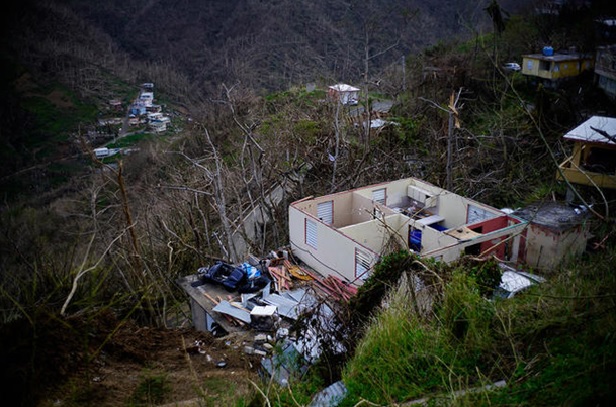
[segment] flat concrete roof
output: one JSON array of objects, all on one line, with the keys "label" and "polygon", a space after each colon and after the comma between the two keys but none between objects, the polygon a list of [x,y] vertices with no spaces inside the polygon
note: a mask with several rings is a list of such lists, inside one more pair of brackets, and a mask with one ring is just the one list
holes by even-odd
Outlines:
[{"label": "flat concrete roof", "polygon": [[579,60],[588,59],[592,59],[592,56],[587,54],[571,53],[573,54],[559,54],[555,53],[554,55],[548,56],[541,54],[529,54],[521,56],[524,58],[529,58],[542,60],[547,61],[555,61],[557,62],[562,61]]},{"label": "flat concrete roof", "polygon": [[588,210],[581,207],[574,207],[562,202],[548,202],[544,203],[536,203],[515,211],[513,215],[517,216],[534,224],[544,226],[557,231],[563,231],[577,226],[585,222],[588,217]]}]

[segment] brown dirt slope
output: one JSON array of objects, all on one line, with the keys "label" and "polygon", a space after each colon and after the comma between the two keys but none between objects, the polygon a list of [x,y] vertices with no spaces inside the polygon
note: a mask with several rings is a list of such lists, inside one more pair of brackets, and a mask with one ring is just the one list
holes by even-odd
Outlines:
[{"label": "brown dirt slope", "polygon": [[258,359],[244,354],[242,337],[215,338],[207,333],[198,332],[191,328],[165,329],[139,326],[130,321],[120,321],[111,312],[100,312],[95,315],[74,317],[63,319],[47,315],[36,319],[34,326],[24,319],[1,327],[0,336],[2,376],[0,380],[4,400],[15,400],[13,405],[60,406],[96,405],[101,406],[174,404],[185,400],[200,399],[200,405],[233,405],[238,398],[249,399],[254,388],[250,381],[258,383]]}]

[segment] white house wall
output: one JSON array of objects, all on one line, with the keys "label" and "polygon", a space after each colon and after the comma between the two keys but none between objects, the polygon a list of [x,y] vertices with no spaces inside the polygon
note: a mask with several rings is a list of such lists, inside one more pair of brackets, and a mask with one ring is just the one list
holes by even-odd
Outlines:
[{"label": "white house wall", "polygon": [[446,247],[452,245],[458,244],[459,240],[454,237],[444,234],[429,226],[417,225],[417,228],[422,230],[422,254],[442,247]]},{"label": "white house wall", "polygon": [[448,229],[456,228],[466,224],[466,213],[468,202],[468,200],[461,196],[448,192],[444,192],[439,195],[438,202],[438,215],[442,216],[446,220],[441,224]]},{"label": "white house wall", "polygon": [[400,214],[396,214],[394,215],[386,216],[385,221],[391,233],[395,234],[398,239],[403,246],[404,247],[408,248],[409,241],[409,230],[410,218],[404,215]]},{"label": "white house wall", "polygon": [[380,252],[388,236],[387,230],[380,221],[373,220],[345,227],[339,230],[347,237],[360,243],[364,246],[376,252]]},{"label": "white house wall", "polygon": [[[307,265],[324,276],[333,275],[351,282],[355,281],[355,250],[360,249],[370,257],[371,265],[375,263],[378,255],[369,248],[344,235],[339,231],[308,215],[291,205],[289,209],[289,239],[294,255]],[[305,224],[307,218],[316,222],[317,247],[313,248],[305,242]]]},{"label": "white house wall", "polygon": [[352,211],[351,221],[352,220],[349,224],[356,224],[368,221],[373,219],[374,209],[374,204],[371,198],[367,198],[364,196],[355,194],[353,195],[352,208],[349,209]]},{"label": "white house wall", "polygon": [[317,209],[319,204],[328,201],[333,201],[333,226],[339,228],[354,223],[353,216],[353,196],[351,192],[348,191],[339,193],[307,200],[301,201],[294,204],[295,207],[317,218]]},{"label": "white house wall", "polygon": [[556,232],[540,225],[531,225],[528,229],[526,247],[526,263],[531,266],[540,269],[551,269],[564,259],[577,256],[584,251],[587,243],[588,235],[584,227],[580,226],[561,232]]},{"label": "white house wall", "polygon": [[392,237],[392,235],[399,236],[400,242],[408,245],[408,218],[402,215],[397,214],[384,217],[380,219],[375,219],[358,224],[347,226],[339,230],[342,233],[357,242],[377,253],[380,253]]}]

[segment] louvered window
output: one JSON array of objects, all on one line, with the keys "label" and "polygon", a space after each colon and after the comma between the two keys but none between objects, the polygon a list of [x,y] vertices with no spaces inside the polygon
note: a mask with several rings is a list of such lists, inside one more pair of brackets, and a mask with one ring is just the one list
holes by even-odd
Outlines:
[{"label": "louvered window", "polygon": [[370,258],[367,253],[361,250],[356,248],[355,251],[355,277],[364,280],[368,278],[370,273],[369,274],[370,264]]},{"label": "louvered window", "polygon": [[322,202],[318,204],[317,209],[317,217],[322,221],[327,224],[333,224],[333,201],[325,201],[327,202]]},{"label": "louvered window", "polygon": [[385,205],[386,201],[386,188],[381,188],[383,189],[379,189],[372,191],[372,200],[382,205]]},{"label": "louvered window", "polygon": [[317,222],[311,219],[305,218],[305,243],[310,246],[316,249],[318,240],[317,237]]}]

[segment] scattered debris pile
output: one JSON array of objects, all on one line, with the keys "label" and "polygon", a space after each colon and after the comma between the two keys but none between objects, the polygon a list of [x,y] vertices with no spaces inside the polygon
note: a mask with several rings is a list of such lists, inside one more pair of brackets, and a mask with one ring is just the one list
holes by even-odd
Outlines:
[{"label": "scattered debris pile", "polygon": [[[177,283],[189,294],[194,325],[197,330],[208,331],[217,336],[224,336],[230,333],[255,331],[254,340],[245,341],[243,349],[246,354],[262,356],[262,370],[283,385],[287,385],[292,376],[301,374],[320,356],[322,332],[336,332],[338,322],[334,312],[338,304],[348,302],[357,292],[357,288],[333,276],[324,277],[294,261],[289,250],[279,250],[262,259],[251,258],[244,263],[237,265],[219,261],[208,267],[198,268],[197,273],[180,278]],[[338,350],[344,352],[344,345],[337,343]],[[297,323],[307,325],[297,329]]]}]

